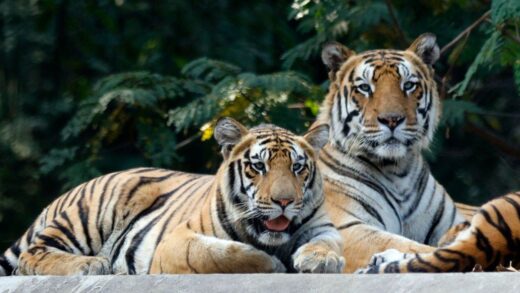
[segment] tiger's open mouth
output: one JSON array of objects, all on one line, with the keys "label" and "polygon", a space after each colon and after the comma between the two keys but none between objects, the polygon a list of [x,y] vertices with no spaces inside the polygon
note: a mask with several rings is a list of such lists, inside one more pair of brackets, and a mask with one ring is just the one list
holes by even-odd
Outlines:
[{"label": "tiger's open mouth", "polygon": [[282,232],[286,230],[289,226],[291,222],[291,221],[284,216],[285,215],[280,215],[280,216],[274,219],[262,221],[267,230],[275,232]]}]

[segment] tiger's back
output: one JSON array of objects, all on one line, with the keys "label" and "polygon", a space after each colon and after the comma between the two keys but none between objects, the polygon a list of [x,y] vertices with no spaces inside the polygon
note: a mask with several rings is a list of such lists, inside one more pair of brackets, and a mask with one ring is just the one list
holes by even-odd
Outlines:
[{"label": "tiger's back", "polygon": [[[18,259],[22,253],[27,252],[29,246],[39,243],[61,248],[65,251],[89,257],[103,256],[108,258],[120,273],[137,273],[147,267],[146,261],[138,263],[138,261],[152,259],[144,255],[152,254],[153,248],[160,240],[163,234],[183,221],[200,207],[198,203],[202,202],[215,176],[193,174],[153,168],[138,168],[106,175],[93,179],[74,188],[56,199],[44,209],[21,238],[6,250],[0,263],[4,275],[8,275],[18,267]],[[55,237],[51,238],[40,233],[46,229]],[[32,272],[22,272],[27,274]]]}]

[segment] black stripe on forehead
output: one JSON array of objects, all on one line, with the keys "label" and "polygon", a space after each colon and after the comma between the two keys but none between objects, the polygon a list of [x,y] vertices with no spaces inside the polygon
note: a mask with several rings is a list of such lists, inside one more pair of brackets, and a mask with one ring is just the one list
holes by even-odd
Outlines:
[{"label": "black stripe on forehead", "polygon": [[388,65],[384,66],[381,66],[374,69],[373,76],[373,80],[376,81],[383,75],[389,75],[394,76],[399,79],[400,77],[397,67]]},{"label": "black stripe on forehead", "polygon": [[261,136],[279,135],[294,136],[294,134],[288,130],[272,125],[267,125],[263,126],[260,126],[250,129],[250,133],[256,136],[256,137]]},{"label": "black stripe on forehead", "polygon": [[377,49],[375,50],[370,50],[363,52],[358,55],[362,57],[363,58],[381,58],[384,56],[403,56],[403,51],[399,50],[385,49]]},{"label": "black stripe on forehead", "polygon": [[369,51],[366,53],[361,55],[364,64],[367,65],[373,63],[393,64],[397,63],[401,63],[405,61],[405,59],[402,53],[398,51],[384,50],[380,50],[378,51]]},{"label": "black stripe on forehead", "polygon": [[274,148],[270,149],[271,154],[270,159],[271,160],[275,159],[279,155],[283,155],[290,158],[291,156],[291,152],[292,150],[288,147],[284,147],[286,148]]},{"label": "black stripe on forehead", "polygon": [[270,147],[275,147],[273,146],[282,147],[286,147],[287,145],[291,145],[295,144],[293,137],[284,137],[276,136],[274,137],[268,138],[258,142],[258,146],[259,145]]},{"label": "black stripe on forehead", "polygon": [[296,149],[294,146],[298,144],[293,138],[295,137],[283,136],[279,136],[271,136],[261,141],[257,142],[257,144],[265,147],[260,150],[259,154],[255,154],[250,157],[250,149],[245,154],[245,158],[257,159],[261,159],[259,158],[264,155],[261,155],[267,151],[268,151],[270,155],[270,159],[274,158],[273,154],[281,151],[283,152],[290,153],[291,151],[297,153]]}]

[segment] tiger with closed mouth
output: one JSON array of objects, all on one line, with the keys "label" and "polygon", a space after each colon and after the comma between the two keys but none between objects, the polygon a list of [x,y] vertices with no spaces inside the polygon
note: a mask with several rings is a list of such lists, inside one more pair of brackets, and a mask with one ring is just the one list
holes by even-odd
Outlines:
[{"label": "tiger with closed mouth", "polygon": [[430,144],[440,116],[441,103],[434,78],[433,65],[440,55],[434,34],[422,34],[405,50],[380,49],[357,53],[336,42],[326,44],[322,51],[322,59],[329,71],[330,84],[328,93],[321,107],[316,123],[328,123],[331,128],[329,142],[320,153],[319,163],[324,179],[324,189],[327,207],[333,222],[340,231],[346,248],[343,255],[347,261],[345,272],[352,272],[367,265],[372,255],[392,248],[414,253],[432,251],[445,232],[451,227],[461,223],[474,212],[473,208],[466,206],[463,214],[458,210],[450,197],[432,175],[422,153]]},{"label": "tiger with closed mouth", "polygon": [[344,263],[341,237],[330,221],[324,209],[321,176],[316,164],[318,153],[328,139],[329,126],[320,124],[302,137],[272,125],[262,125],[249,130],[233,119],[226,118],[218,121],[215,128],[215,138],[221,147],[224,160],[215,176],[194,174],[151,168],[141,168],[105,175],[82,184],[58,198],[45,209],[21,238],[7,250],[0,260],[2,273],[70,275],[78,274],[219,273],[281,272],[286,271],[321,273],[333,273],[342,271]]}]

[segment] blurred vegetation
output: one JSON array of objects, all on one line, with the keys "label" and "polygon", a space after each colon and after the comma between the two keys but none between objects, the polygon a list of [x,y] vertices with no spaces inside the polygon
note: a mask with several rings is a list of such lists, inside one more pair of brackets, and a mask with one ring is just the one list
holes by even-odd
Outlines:
[{"label": "blurred vegetation", "polygon": [[337,0],[253,1],[223,0],[178,1],[116,0],[5,0],[0,3],[1,13],[0,126],[0,246],[6,246],[16,239],[44,206],[66,189],[97,175],[137,166],[153,166],[197,172],[214,172],[220,161],[216,146],[211,139],[211,123],[219,116],[232,116],[250,125],[269,121],[302,133],[312,122],[327,88],[326,71],[319,58],[320,45],[329,40],[337,40],[357,51],[379,48],[405,49],[423,31],[436,33],[443,54],[435,67],[444,103],[444,115],[431,150],[426,154],[436,177],[458,201],[477,204],[507,191],[520,188],[520,1],[502,0],[341,1]]}]

